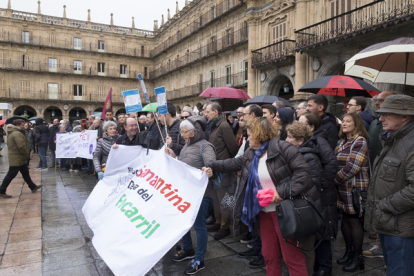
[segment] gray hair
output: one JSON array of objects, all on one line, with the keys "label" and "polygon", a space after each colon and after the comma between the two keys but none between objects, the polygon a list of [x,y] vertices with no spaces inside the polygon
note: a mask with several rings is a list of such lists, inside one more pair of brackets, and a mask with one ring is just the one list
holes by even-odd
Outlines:
[{"label": "gray hair", "polygon": [[110,126],[114,126],[117,127],[117,124],[115,122],[111,121],[108,121],[104,123],[103,126],[103,130],[105,133]]},{"label": "gray hair", "polygon": [[186,112],[188,112],[190,115],[191,116],[197,115],[195,113],[190,106],[184,106],[181,111],[181,113]]},{"label": "gray hair", "polygon": [[308,102],[306,101],[301,102],[299,105],[302,104],[304,109],[305,108],[306,108],[308,104]]},{"label": "gray hair", "polygon": [[183,120],[180,124],[180,130],[181,128],[185,128],[190,131],[191,131],[195,129],[195,127],[190,121],[186,120],[184,122]]},{"label": "gray hair", "polygon": [[70,121],[68,120],[64,120],[65,124],[68,126],[70,126]]},{"label": "gray hair", "polygon": [[64,124],[60,124],[59,127],[59,129],[64,128],[66,129],[66,126]]}]

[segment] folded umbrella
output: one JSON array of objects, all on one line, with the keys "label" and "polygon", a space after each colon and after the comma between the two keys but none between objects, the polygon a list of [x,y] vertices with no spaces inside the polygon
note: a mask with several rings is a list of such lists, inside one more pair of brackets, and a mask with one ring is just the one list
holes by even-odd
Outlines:
[{"label": "folded umbrella", "polygon": [[350,97],[359,96],[368,97],[372,97],[380,93],[378,89],[367,83],[361,80],[346,76],[337,75],[335,76],[327,76],[316,79],[308,83],[302,87],[297,91],[302,92],[307,92],[316,94],[333,95],[331,96]]}]

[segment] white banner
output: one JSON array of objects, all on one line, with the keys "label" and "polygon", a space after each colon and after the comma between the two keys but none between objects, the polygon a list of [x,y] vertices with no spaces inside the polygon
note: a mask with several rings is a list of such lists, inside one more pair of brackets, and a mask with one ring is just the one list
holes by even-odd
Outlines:
[{"label": "white banner", "polygon": [[[105,172],[104,178],[97,184],[83,207],[83,213],[88,224],[94,233],[92,241],[99,254],[115,275],[145,275],[175,244],[192,227],[198,212],[208,181],[206,174],[201,174],[200,170],[191,167],[166,155],[163,149],[153,152],[148,157],[146,149],[141,149],[138,155],[132,154],[131,150],[136,147],[120,146],[115,150],[111,150],[107,164],[107,170],[113,172],[111,164],[128,169],[127,173],[123,174],[119,172],[110,175]],[[124,158],[130,155],[135,156],[134,160]]]},{"label": "white banner", "polygon": [[89,130],[82,132],[68,133],[56,134],[56,158],[75,158],[77,157],[89,159],[93,159],[93,153],[96,149],[97,137],[97,131],[93,130]]}]

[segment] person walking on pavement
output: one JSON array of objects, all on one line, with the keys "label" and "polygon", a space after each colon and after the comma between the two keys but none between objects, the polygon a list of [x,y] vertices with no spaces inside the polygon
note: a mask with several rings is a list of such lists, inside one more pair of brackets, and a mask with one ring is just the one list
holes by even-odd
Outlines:
[{"label": "person walking on pavement", "polygon": [[36,119],[36,124],[37,126],[35,130],[35,140],[38,147],[38,151],[40,160],[39,163],[38,167],[35,168],[35,170],[42,170],[40,171],[48,170],[46,156],[49,140],[49,131],[48,126],[43,122],[45,121],[41,118],[37,118],[39,119]]},{"label": "person walking on pavement", "polygon": [[407,95],[398,94],[386,97],[381,107],[377,112],[380,116],[379,120],[382,124],[384,132],[379,136],[383,145],[383,149],[373,164],[371,180],[369,184],[364,223],[365,229],[379,234],[387,271],[387,275],[413,275],[414,267],[414,191],[414,123],[413,119],[414,113],[414,98]]},{"label": "person walking on pavement", "polygon": [[56,155],[55,150],[56,152],[55,136],[58,131],[59,133],[59,128],[58,123],[59,125],[59,121],[58,119],[54,119],[53,121],[53,125],[49,128],[49,147],[51,154],[52,159],[52,163],[50,167],[48,168],[58,168],[59,166],[57,163],[56,159]]},{"label": "person walking on pavement", "polygon": [[[221,106],[217,103],[212,102],[207,105],[206,112],[208,118],[212,125],[209,138],[209,142],[214,145],[216,152],[216,156],[217,160],[223,160],[235,157],[238,151],[238,146],[231,127],[221,115]],[[230,230],[231,210],[224,207],[221,203],[226,193],[234,194],[235,184],[237,180],[235,173],[227,173],[222,175],[221,184],[221,188],[215,190],[213,194],[215,218],[216,218],[216,223],[207,230],[210,232],[218,231],[214,236],[214,239],[218,240],[222,239],[230,234]]]},{"label": "person walking on pavement", "polygon": [[[368,132],[370,136],[368,142],[369,156],[370,160],[371,168],[375,159],[381,152],[383,148],[381,143],[380,136],[384,132],[382,124],[379,120],[379,113],[376,119],[372,121]],[[380,240],[377,233],[374,233],[368,236],[371,239],[376,239],[376,244],[371,249],[363,251],[363,256],[369,258],[383,258],[383,252],[381,246]],[[380,109],[386,97],[397,93],[389,91],[385,91],[376,96],[375,101],[375,108],[377,112]]]},{"label": "person walking on pavement", "polygon": [[[203,167],[205,163],[211,162],[216,160],[215,150],[213,145],[205,140],[204,129],[205,131],[206,121],[202,116],[194,115],[181,122],[180,127],[181,132],[186,143],[177,158],[173,150],[166,148],[166,153],[182,162],[199,169]],[[188,259],[192,259],[185,271],[186,274],[194,274],[205,268],[204,263],[204,258],[207,246],[208,237],[207,230],[206,219],[209,203],[213,193],[212,185],[211,181],[209,181],[194,223],[194,227],[197,237],[197,252],[194,251],[191,235],[191,231],[189,231],[182,237],[183,243],[173,259],[174,261],[179,262]]]},{"label": "person walking on pavement", "polygon": [[325,129],[328,134],[328,141],[333,151],[336,148],[338,139],[338,132],[339,130],[337,122],[336,117],[330,113],[327,113],[326,110],[328,106],[328,100],[325,96],[320,94],[309,96],[306,111],[314,113],[320,116],[322,124],[321,125],[322,129]]},{"label": "person walking on pavement", "polygon": [[8,150],[9,170],[6,175],[0,187],[0,198],[11,198],[12,196],[6,194],[6,190],[13,179],[15,178],[19,171],[22,175],[24,180],[32,191],[34,193],[42,186],[34,184],[30,176],[29,171],[27,164],[29,155],[29,144],[26,137],[24,130],[24,120],[18,119],[13,121],[13,123],[7,126],[8,137],[7,142]]}]

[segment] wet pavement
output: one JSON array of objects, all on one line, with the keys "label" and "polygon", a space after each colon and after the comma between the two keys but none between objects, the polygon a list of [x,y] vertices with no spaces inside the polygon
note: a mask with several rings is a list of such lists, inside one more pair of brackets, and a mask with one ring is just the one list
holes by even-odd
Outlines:
[{"label": "wet pavement", "polygon": [[[31,175],[35,183],[41,182],[43,188],[33,195],[22,179],[20,175],[13,181],[7,192],[13,195],[12,199],[0,200],[0,275],[114,275],[97,253],[91,242],[93,235],[84,218],[82,208],[86,200],[97,182],[96,178],[83,172],[76,173],[51,169],[43,172],[36,172],[32,169]],[[239,242],[242,237],[228,237],[220,241],[215,241],[213,237],[214,233],[209,233],[208,245],[205,260],[206,269],[201,271],[196,275],[214,275],[218,276],[235,275],[250,275],[255,276],[266,275],[266,269],[251,269],[248,265],[249,259],[237,258],[237,253],[248,249],[245,244]],[[158,276],[183,275],[188,262],[184,261],[178,263],[171,260],[175,252],[173,247],[146,275]],[[340,266],[334,264],[333,275],[385,275],[383,259],[366,259],[365,271],[358,271],[354,273],[345,273]],[[339,232],[335,253],[335,259],[341,257],[345,249],[343,239]],[[8,169],[7,157],[0,157],[0,179],[3,179]],[[364,249],[370,249],[376,242],[369,240],[366,234]],[[33,169],[37,164],[38,156],[34,155],[31,165]],[[283,265],[283,275],[288,275],[287,267]],[[193,241],[196,240],[194,231],[192,231]],[[145,250],[144,247],[137,250]],[[2,154],[7,155],[7,151]]]}]

